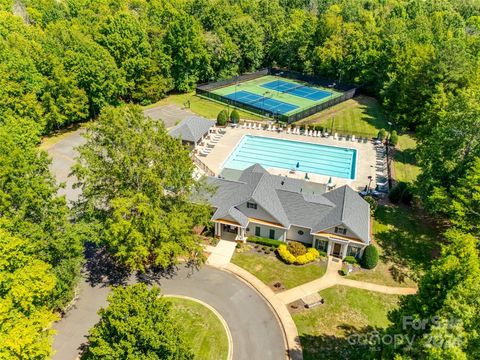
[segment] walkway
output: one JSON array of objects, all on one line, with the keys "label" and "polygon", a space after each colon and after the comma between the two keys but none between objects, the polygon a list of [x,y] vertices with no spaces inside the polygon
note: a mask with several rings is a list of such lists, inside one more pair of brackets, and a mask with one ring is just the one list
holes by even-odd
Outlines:
[{"label": "walkway", "polygon": [[211,249],[211,255],[207,258],[206,264],[209,265],[221,268],[229,264],[234,252],[236,247],[236,243],[232,241],[220,240],[217,245]]},{"label": "walkway", "polygon": [[326,273],[320,278],[288,290],[282,292],[275,295],[282,303],[286,305],[304,297],[318,292],[325,289],[336,285],[340,285],[389,294],[408,295],[417,293],[417,288],[393,287],[366,282],[348,279],[340,275],[339,271],[342,267],[342,262],[339,260],[329,256],[327,269]]},{"label": "walkway", "polygon": [[332,287],[338,283],[338,279],[339,277],[338,272],[342,266],[342,262],[334,258],[329,257],[328,262],[326,273],[320,278],[307,283],[303,284],[291,289],[284,291],[275,295],[283,304],[289,304],[308,295],[318,292],[326,288]]}]

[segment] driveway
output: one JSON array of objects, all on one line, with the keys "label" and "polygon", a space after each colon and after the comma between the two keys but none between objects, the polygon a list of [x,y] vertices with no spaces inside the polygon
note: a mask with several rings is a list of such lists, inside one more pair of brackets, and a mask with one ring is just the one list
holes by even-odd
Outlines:
[{"label": "driveway", "polygon": [[[231,274],[208,266],[203,266],[199,271],[182,268],[168,278],[163,277],[156,280],[164,294],[184,295],[200,299],[215,308],[227,322],[233,336],[233,359],[249,359],[276,360],[285,358],[285,348],[282,330],[274,314],[265,301],[255,290]],[[93,254],[87,265],[85,277],[80,284],[80,295],[75,305],[54,327],[57,331],[54,341],[53,347],[56,352],[53,359],[72,360],[76,358],[81,347],[85,342],[88,331],[99,319],[97,312],[106,302],[109,290],[104,277],[99,277],[92,280],[92,262],[107,269],[108,265],[98,254]],[[52,156],[51,170],[56,175],[59,182],[65,182],[67,186],[61,192],[70,201],[75,200],[79,194],[78,190],[72,189],[73,179],[68,176],[76,154],[74,147],[84,143],[81,130],[72,133],[45,150]]]},{"label": "driveway", "polygon": [[[256,291],[234,276],[226,272],[204,265],[200,270],[193,270],[189,268],[182,267],[170,278],[162,278],[156,282],[162,290],[162,294],[189,296],[203,301],[217,310],[227,323],[233,337],[233,359],[244,360],[254,359],[277,360],[285,358],[285,348],[282,331],[274,314],[264,300]],[[53,326],[57,331],[54,341],[53,348],[56,352],[52,359],[65,360],[74,360],[78,355],[80,347],[86,342],[88,331],[99,319],[97,312],[99,308],[107,304],[106,299],[109,292],[109,287],[102,285],[91,286],[85,279],[81,284],[80,296],[74,308],[68,312],[66,316]]]}]

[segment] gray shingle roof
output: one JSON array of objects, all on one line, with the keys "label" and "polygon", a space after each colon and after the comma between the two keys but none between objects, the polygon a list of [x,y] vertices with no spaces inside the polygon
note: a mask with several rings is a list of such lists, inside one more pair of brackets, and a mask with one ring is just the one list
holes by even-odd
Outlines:
[{"label": "gray shingle roof", "polygon": [[185,141],[196,142],[202,138],[210,129],[214,125],[213,121],[201,117],[195,116],[191,116],[186,118],[180,123],[168,132],[171,136],[176,138],[180,138]]},{"label": "gray shingle roof", "polygon": [[360,240],[369,243],[369,204],[365,201],[352,189],[346,185],[326,193],[318,193],[318,186],[312,188],[306,180],[295,179],[272,175],[259,165],[255,164],[243,171],[237,181],[215,178],[209,178],[209,183],[216,187],[215,193],[210,197],[209,201],[216,210],[211,220],[232,219],[243,226],[248,225],[248,219],[237,207],[248,201],[253,200],[272,216],[278,223],[287,228],[293,225],[309,228],[314,233],[343,224],[349,228]]}]

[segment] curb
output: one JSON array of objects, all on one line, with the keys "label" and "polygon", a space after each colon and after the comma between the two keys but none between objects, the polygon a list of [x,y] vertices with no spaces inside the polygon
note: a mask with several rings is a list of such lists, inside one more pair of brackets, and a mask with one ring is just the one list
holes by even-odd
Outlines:
[{"label": "curb", "polygon": [[[303,360],[303,352],[298,339],[299,339],[297,328],[286,307],[283,303],[275,304],[271,301],[275,299],[273,297],[272,299],[247,278],[240,273],[243,271],[260,282],[260,280],[247,271],[231,263],[226,266],[224,267],[218,267],[216,268],[229,273],[240,279],[264,298],[266,302],[272,310],[282,330],[286,354],[285,358],[289,360]],[[286,325],[284,317],[280,313],[276,306],[280,306],[284,307],[290,318],[291,322],[290,326]],[[294,339],[287,331],[287,327],[293,330],[294,334]],[[241,271],[237,273],[235,268],[239,268]]]},{"label": "curb", "polygon": [[165,294],[162,296],[168,298],[168,297],[184,299],[196,302],[202,305],[211,311],[215,314],[222,324],[224,328],[227,335],[228,343],[228,349],[227,360],[232,360],[233,358],[233,339],[229,328],[225,320],[220,314],[217,310],[210,305],[198,299],[187,296],[171,294]]}]

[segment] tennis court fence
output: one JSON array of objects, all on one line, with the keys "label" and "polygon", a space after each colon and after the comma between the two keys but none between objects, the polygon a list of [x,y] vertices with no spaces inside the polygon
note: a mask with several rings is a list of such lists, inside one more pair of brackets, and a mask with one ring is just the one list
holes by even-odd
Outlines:
[{"label": "tennis court fence", "polygon": [[[289,123],[295,122],[349,99],[353,98],[356,92],[356,86],[345,84],[338,84],[334,81],[323,78],[311,76],[288,70],[276,68],[266,68],[255,72],[245,74],[229,79],[198,85],[196,88],[196,94],[200,96],[204,97],[242,109],[259,115],[276,119]],[[291,115],[281,115],[265,109],[259,106],[255,106],[255,103],[251,104],[247,104],[212,92],[213,90],[234,84],[262,77],[267,75],[273,75],[304,82],[311,84],[333,89],[342,92],[342,95],[328,100],[322,103],[300,111]]]}]

